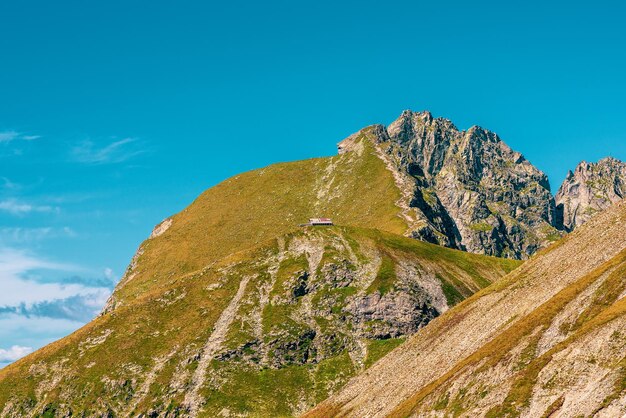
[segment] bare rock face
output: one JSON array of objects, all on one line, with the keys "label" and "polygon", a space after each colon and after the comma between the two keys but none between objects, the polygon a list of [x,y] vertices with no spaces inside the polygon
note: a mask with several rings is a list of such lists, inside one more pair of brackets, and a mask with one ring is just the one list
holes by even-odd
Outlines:
[{"label": "bare rock face", "polygon": [[558,222],[562,223],[565,230],[570,231],[588,221],[594,214],[607,208],[623,198],[626,193],[626,164],[612,157],[608,157],[596,163],[581,162],[572,174],[571,170],[560,188],[556,196]]},{"label": "bare rock face", "polygon": [[410,178],[412,184],[410,207],[415,209],[416,221],[407,235],[426,241],[471,252],[518,259],[526,258],[561,235],[557,228],[555,204],[546,175],[508,146],[494,133],[476,126],[461,132],[447,119],[435,118],[428,112],[404,111],[400,117],[386,128],[379,125],[373,129],[379,150],[398,174]]},{"label": "bare rock face", "polygon": [[358,334],[365,338],[378,339],[396,338],[413,334],[441,313],[433,305],[428,295],[424,290],[418,289],[411,292],[407,289],[399,289],[399,290],[384,294],[376,293],[356,297],[352,299],[345,310],[349,315]]}]

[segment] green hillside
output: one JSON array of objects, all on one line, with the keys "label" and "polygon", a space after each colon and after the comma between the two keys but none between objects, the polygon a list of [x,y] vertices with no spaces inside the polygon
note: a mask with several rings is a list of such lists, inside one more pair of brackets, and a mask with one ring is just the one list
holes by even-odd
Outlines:
[{"label": "green hillside", "polygon": [[[181,415],[215,416],[225,409],[231,412],[267,416],[291,416],[310,407],[341,387],[349,378],[370,365],[438,314],[514,268],[519,262],[465,253],[374,230],[338,226],[307,229],[276,238],[255,248],[227,256],[208,267],[176,277],[131,304],[123,305],[64,339],[50,345],[0,371],[0,403],[5,409],[2,416],[22,416],[34,411],[51,416],[81,415],[135,416],[138,412]],[[367,301],[388,307],[384,317],[372,318],[357,305]],[[407,300],[414,309],[408,322],[402,317]]]},{"label": "green hillside", "polygon": [[[435,317],[518,266],[519,262],[464,253],[403,237],[406,227],[396,202],[401,198],[392,174],[378,157],[367,129],[356,135],[352,151],[335,157],[280,164],[236,176],[206,191],[189,207],[165,221],[139,249],[104,314],[76,332],[0,370],[0,416],[210,416],[247,413],[253,416],[289,416],[301,413],[341,388],[349,378],[365,369]],[[332,217],[337,226],[304,228],[297,225],[316,215]]]},{"label": "green hillside", "polygon": [[401,197],[392,175],[378,157],[368,136],[369,129],[360,132],[356,151],[332,157],[278,164],[233,177],[207,190],[187,208],[173,217],[171,226],[163,235],[147,241],[141,246],[132,280],[123,278],[115,293],[116,301],[127,303],[161,286],[167,286],[172,277],[193,272],[231,253],[257,245],[276,236],[298,230],[298,225],[312,217],[323,216],[331,217],[337,224],[370,227],[403,235],[407,228],[395,203]]}]

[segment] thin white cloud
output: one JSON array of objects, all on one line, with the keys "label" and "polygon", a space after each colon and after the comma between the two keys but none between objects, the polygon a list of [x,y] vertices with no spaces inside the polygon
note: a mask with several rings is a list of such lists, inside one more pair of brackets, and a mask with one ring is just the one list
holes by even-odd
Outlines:
[{"label": "thin white cloud", "polygon": [[75,231],[68,227],[59,228],[53,227],[40,227],[36,228],[16,227],[2,227],[0,230],[0,243],[9,244],[20,244],[37,242],[45,239],[62,238],[72,238],[77,236]]},{"label": "thin white cloud", "polygon": [[19,132],[12,130],[4,131],[0,132],[0,143],[8,143],[17,140],[29,141],[36,140],[42,137],[39,135],[26,135]]},{"label": "thin white cloud", "polygon": [[63,227],[62,230],[63,234],[67,237],[71,237],[73,238],[77,236],[78,235],[72,228],[65,226],[67,227]]},{"label": "thin white cloud", "polygon": [[25,251],[7,247],[0,248],[0,276],[5,273],[16,274],[35,269],[46,269],[68,271],[77,271],[81,269],[73,264],[60,263],[48,261],[30,254]]},{"label": "thin white cloud", "polygon": [[0,316],[13,315],[30,318],[36,317],[58,319],[65,319],[84,323],[93,318],[101,309],[110,295],[115,281],[113,271],[108,268],[103,272],[104,276],[99,279],[91,280],[67,273],[85,271],[80,268],[72,265],[48,261],[21,250],[6,247],[0,249]]},{"label": "thin white cloud", "polygon": [[24,215],[33,212],[58,212],[60,208],[47,205],[36,205],[20,201],[14,198],[11,198],[0,201],[0,211],[4,211],[14,215]]},{"label": "thin white cloud", "polygon": [[96,164],[117,163],[125,161],[143,152],[144,151],[138,149],[138,143],[136,138],[125,138],[110,143],[104,146],[99,147],[91,140],[84,141],[77,145],[71,150],[71,154],[74,160],[81,163],[90,164]]},{"label": "thin white cloud", "polygon": [[118,279],[114,272],[110,267],[106,267],[103,272],[106,279],[110,280],[113,282],[117,282]]},{"label": "thin white cloud", "polygon": [[[28,317],[9,313],[0,315],[0,347],[7,349],[14,345],[30,347],[37,349],[60,338],[69,334],[82,326],[85,322],[73,320],[34,316]],[[12,361],[0,361],[0,368],[4,367]]]},{"label": "thin white cloud", "polygon": [[49,227],[31,228],[15,227],[5,227],[0,229],[0,242],[10,243],[19,243],[39,241],[48,237],[51,235],[53,229]]},{"label": "thin white cloud", "polygon": [[17,345],[13,345],[13,346],[7,349],[0,348],[0,363],[12,362],[17,360],[29,354],[33,351],[32,347],[21,346]]},{"label": "thin white cloud", "polygon": [[5,142],[10,142],[18,138],[20,134],[18,132],[14,131],[2,131],[4,132],[0,132],[0,143]]},{"label": "thin white cloud", "polygon": [[17,190],[21,189],[21,185],[12,181],[6,177],[0,177],[0,181],[1,179],[3,183],[3,188],[7,190]]}]

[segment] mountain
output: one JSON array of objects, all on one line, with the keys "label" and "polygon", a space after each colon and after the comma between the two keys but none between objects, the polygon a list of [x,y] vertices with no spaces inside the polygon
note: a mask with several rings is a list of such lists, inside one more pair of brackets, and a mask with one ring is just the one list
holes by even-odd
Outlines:
[{"label": "mountain", "polygon": [[571,170],[556,195],[556,200],[558,216],[566,230],[570,231],[588,221],[594,214],[607,208],[616,202],[621,200],[626,194],[626,164],[614,158],[609,157],[601,160],[597,163],[581,162],[572,174]]},{"label": "mountain", "polygon": [[626,203],[621,202],[594,217],[562,240],[537,254],[503,279],[474,295],[431,322],[413,337],[350,382],[339,392],[306,414],[306,418],[338,416],[357,417],[455,416],[516,417],[576,417],[580,416],[617,417],[626,415],[626,251]]},{"label": "mountain", "polygon": [[[161,222],[141,245],[102,314],[78,331],[0,370],[0,417],[45,416],[209,416],[247,414],[266,416],[296,415],[309,409],[441,313],[515,268],[520,262],[453,250],[403,236],[409,228],[397,203],[402,197],[392,173],[378,156],[372,127],[351,137],[352,151],[333,157],[275,165],[236,176],[206,191],[185,210]],[[314,216],[331,216],[336,226],[302,228],[297,225]]]},{"label": "mountain", "polygon": [[[235,176],[207,190],[183,211],[164,220],[140,246],[100,316],[76,332],[0,370],[0,417],[42,416],[288,416],[300,414],[339,391],[312,414],[340,411],[359,383],[340,391],[352,377],[363,383],[362,411],[369,412],[370,393],[390,408],[398,407],[396,394],[408,397],[421,385],[495,337],[547,301],[563,307],[550,298],[574,280],[609,259],[620,245],[615,230],[587,245],[586,234],[601,234],[599,215],[565,239],[541,250],[562,237],[555,204],[545,175],[489,131],[476,127],[460,132],[451,122],[424,112],[405,112],[389,126],[368,126],[341,142],[337,156],[278,164]],[[595,291],[602,292],[602,302],[611,306],[622,283],[615,274],[607,284],[586,292],[594,308],[575,324],[550,331],[555,339],[586,329],[586,317],[595,318],[606,306],[596,301]],[[529,340],[524,327],[518,334],[507,334],[495,348],[510,358],[518,353],[508,345]],[[309,217],[332,217],[334,227],[300,227]],[[371,379],[396,385],[380,392]],[[456,403],[443,397],[440,408],[451,410]],[[539,250],[538,254],[518,268],[519,262]]]},{"label": "mountain", "polygon": [[[386,128],[381,125],[374,126],[373,132],[378,153],[393,173],[404,197],[405,214],[410,226],[410,236],[427,241],[472,252],[519,259],[525,258],[561,236],[556,224],[554,202],[547,177],[520,154],[506,145],[496,134],[476,126],[461,132],[447,119],[435,118],[428,112],[404,111],[400,117]],[[350,150],[351,137],[339,144],[340,150]]]}]

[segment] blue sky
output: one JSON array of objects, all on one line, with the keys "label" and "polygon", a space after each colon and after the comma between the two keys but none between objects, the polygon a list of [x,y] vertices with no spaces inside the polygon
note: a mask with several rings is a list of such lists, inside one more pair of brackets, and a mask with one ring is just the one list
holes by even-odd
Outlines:
[{"label": "blue sky", "polygon": [[286,2],[34,1],[0,2],[0,366],[74,330],[98,312],[140,242],[161,219],[184,208],[203,190],[236,173],[272,163],[333,154],[338,141],[367,124],[392,122],[404,109],[427,110],[450,119],[462,130],[476,124],[494,131],[549,175],[553,190],[580,160],[594,161],[608,155],[626,160],[626,31],[623,24],[626,9],[617,2],[423,2]]}]

